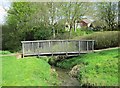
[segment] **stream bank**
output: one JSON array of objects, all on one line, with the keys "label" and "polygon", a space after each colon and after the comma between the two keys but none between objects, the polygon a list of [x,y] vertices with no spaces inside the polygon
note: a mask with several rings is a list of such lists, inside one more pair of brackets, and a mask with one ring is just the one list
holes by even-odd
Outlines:
[{"label": "stream bank", "polygon": [[70,74],[69,76],[69,72],[72,71],[70,69],[66,69],[58,67],[57,64],[57,63],[66,59],[68,59],[72,57],[72,56],[67,57],[69,56],[55,56],[53,57],[49,57],[48,63],[51,65],[52,69],[53,69],[57,72],[58,76],[58,80],[60,80],[60,82],[59,86],[80,86],[80,82],[76,79],[78,78],[72,77]]},{"label": "stream bank", "polygon": [[60,80],[61,81],[59,86],[80,86],[80,82],[76,79],[78,78],[75,78],[69,75],[70,70],[66,69],[63,69],[58,67],[52,66],[53,69],[55,69],[58,75],[58,80]]}]

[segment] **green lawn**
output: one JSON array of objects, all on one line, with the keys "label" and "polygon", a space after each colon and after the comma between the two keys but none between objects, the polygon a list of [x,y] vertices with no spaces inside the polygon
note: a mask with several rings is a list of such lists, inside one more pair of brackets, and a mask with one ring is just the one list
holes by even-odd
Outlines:
[{"label": "green lawn", "polygon": [[20,59],[16,59],[16,57],[14,56],[3,56],[2,59],[2,85],[5,86],[45,86],[54,85],[58,85],[57,74],[56,72],[52,71],[50,65],[44,60],[42,60],[46,58],[47,57],[42,57],[38,59],[39,58],[33,57],[27,57]]},{"label": "green lawn", "polygon": [[79,79],[82,85],[88,85],[88,84],[90,85],[103,86],[101,85],[105,86],[109,86],[118,85],[118,50],[116,49],[112,49],[114,50],[109,50],[95,53],[91,53],[83,55],[80,55],[80,56],[65,60],[61,62],[57,63],[57,66],[64,68],[65,68],[69,69],[78,64],[79,65],[81,65],[80,71],[78,75],[78,79]]}]

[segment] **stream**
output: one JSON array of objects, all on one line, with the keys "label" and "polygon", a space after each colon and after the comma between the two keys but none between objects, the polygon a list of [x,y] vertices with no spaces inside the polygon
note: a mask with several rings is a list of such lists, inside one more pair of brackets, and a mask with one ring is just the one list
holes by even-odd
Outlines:
[{"label": "stream", "polygon": [[54,68],[58,74],[58,80],[62,81],[61,82],[59,86],[80,86],[80,85],[79,81],[75,78],[71,76],[68,75],[70,74],[68,74],[70,70],[66,69],[63,69],[58,67],[52,66],[53,70]]}]

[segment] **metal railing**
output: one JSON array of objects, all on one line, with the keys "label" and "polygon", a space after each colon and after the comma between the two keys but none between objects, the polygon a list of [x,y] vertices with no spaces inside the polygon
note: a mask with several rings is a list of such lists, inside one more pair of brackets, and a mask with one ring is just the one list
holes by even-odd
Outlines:
[{"label": "metal railing", "polygon": [[21,41],[22,45],[22,49],[23,57],[29,55],[43,55],[52,54],[50,55],[59,54],[57,55],[62,54],[67,54],[65,55],[69,54],[73,54],[77,53],[75,54],[86,53],[94,50],[94,40],[40,40],[38,41]]}]

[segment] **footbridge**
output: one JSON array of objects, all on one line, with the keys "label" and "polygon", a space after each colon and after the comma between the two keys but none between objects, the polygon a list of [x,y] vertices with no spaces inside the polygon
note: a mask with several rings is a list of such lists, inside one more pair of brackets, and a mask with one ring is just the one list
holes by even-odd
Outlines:
[{"label": "footbridge", "polygon": [[58,55],[77,55],[85,53],[88,53],[94,51],[94,40],[38,40],[36,41],[21,41],[22,45],[22,51],[23,57],[26,56],[44,56],[51,55],[49,56]]}]

